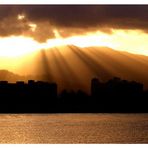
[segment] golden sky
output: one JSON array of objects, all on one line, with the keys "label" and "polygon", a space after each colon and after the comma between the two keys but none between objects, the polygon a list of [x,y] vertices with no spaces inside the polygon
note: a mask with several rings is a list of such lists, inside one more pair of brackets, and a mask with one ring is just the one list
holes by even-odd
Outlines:
[{"label": "golden sky", "polygon": [[144,32],[141,30],[130,30],[116,29],[112,29],[112,34],[108,34],[100,31],[90,32],[86,32],[85,35],[81,35],[66,37],[62,37],[56,28],[56,32],[54,29],[53,31],[56,35],[55,34],[56,38],[52,39],[47,39],[46,42],[42,42],[42,43],[35,40],[31,37],[27,37],[22,35],[21,36],[17,36],[1,37],[0,40],[0,46],[1,44],[0,53],[0,57],[13,57],[22,56],[26,54],[30,54],[35,51],[42,49],[46,50],[52,47],[58,46],[57,47],[65,45],[74,45],[80,47],[86,47],[99,46],[108,47],[117,50],[121,51],[125,51],[131,53],[143,55],[148,55],[148,43],[147,45],[148,38],[148,34]]},{"label": "golden sky", "polygon": [[[116,58],[105,48],[109,48],[115,51],[120,51],[138,55],[148,56],[148,43],[147,45],[148,37],[147,28],[148,24],[147,19],[148,6],[141,5],[137,6],[131,5],[132,6],[110,5],[94,5],[90,6],[84,5],[74,5],[70,6],[62,5],[21,5],[1,5],[0,8],[0,63],[0,69],[7,69],[13,72],[25,75],[40,71],[39,66],[50,67],[53,75],[60,73],[59,69],[65,73],[65,77],[67,77],[65,71],[69,74],[73,73],[77,79],[80,79],[76,72],[81,72],[74,67],[79,64],[80,69],[84,71],[87,78],[95,75],[96,70],[93,69],[91,64],[86,61],[99,60],[90,52],[95,52],[96,48],[102,49],[103,53],[114,58]],[[123,76],[119,74],[121,70],[119,66],[120,71],[110,66],[104,62],[104,63],[100,60],[102,67],[102,71],[105,69],[114,75]],[[81,50],[79,54],[72,48],[76,46]],[[75,52],[72,54],[78,55],[75,58],[68,53]],[[136,68],[132,65],[133,74]],[[86,50],[84,55],[82,54],[82,50]],[[89,50],[89,48],[94,48],[94,51]],[[64,70],[67,66],[70,70]],[[144,62],[140,58],[140,62]],[[69,58],[70,60],[70,66],[69,63]]]}]

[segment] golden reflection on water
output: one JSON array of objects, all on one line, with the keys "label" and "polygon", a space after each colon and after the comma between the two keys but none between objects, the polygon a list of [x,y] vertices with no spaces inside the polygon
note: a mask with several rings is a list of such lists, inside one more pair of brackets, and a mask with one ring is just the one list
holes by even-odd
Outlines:
[{"label": "golden reflection on water", "polygon": [[148,143],[148,114],[17,114],[10,114],[4,115],[3,113],[0,117],[0,143]]}]

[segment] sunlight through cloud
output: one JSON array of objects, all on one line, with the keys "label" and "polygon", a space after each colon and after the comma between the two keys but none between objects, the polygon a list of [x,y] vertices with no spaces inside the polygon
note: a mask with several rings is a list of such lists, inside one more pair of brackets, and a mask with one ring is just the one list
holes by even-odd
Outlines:
[{"label": "sunlight through cloud", "polygon": [[[88,33],[85,35],[77,36],[73,36],[65,38],[62,37],[56,28],[54,31],[56,38],[52,39],[48,39],[46,42],[40,43],[30,37],[20,36],[13,36],[2,38],[0,38],[0,43],[1,47],[0,52],[0,56],[12,57],[21,56],[26,55],[24,54],[29,54],[36,51],[45,50],[49,49],[53,47],[60,46],[72,45],[77,46],[82,48],[84,47],[88,47],[99,46],[112,48],[112,49],[120,51],[126,51],[130,53],[146,55],[148,55],[148,45],[144,43],[148,40],[148,35],[145,33],[138,30],[137,31],[129,30],[112,30],[113,33],[111,34],[104,33],[99,31],[92,33]],[[29,25],[31,30],[34,32],[37,26],[36,24],[30,23]]]},{"label": "sunlight through cloud", "polygon": [[25,15],[23,14],[18,14],[17,18],[18,20],[22,20],[25,19]]},{"label": "sunlight through cloud", "polygon": [[36,24],[30,23],[29,26],[32,32],[34,32],[36,30],[37,26]]}]

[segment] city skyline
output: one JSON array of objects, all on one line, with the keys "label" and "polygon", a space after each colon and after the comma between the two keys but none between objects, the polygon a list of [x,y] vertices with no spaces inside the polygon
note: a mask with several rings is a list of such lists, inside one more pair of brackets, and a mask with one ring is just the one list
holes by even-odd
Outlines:
[{"label": "city skyline", "polygon": [[15,83],[8,83],[8,81],[0,81],[0,96],[1,100],[0,101],[2,105],[0,109],[0,113],[59,113],[116,113],[144,113],[148,111],[146,105],[148,94],[148,90],[143,90],[143,84],[135,81],[129,81],[120,79],[120,78],[115,77],[105,82],[100,81],[99,78],[92,78],[90,86],[90,93],[86,92],[78,87],[77,90],[72,90],[64,89],[58,93],[58,85],[55,83],[51,83],[44,81],[38,81],[30,80],[26,83],[23,81],[18,81]]}]

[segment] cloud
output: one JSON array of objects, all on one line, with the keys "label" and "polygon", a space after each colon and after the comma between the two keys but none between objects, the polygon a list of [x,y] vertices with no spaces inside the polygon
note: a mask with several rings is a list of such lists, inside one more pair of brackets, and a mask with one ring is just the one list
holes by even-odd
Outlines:
[{"label": "cloud", "polygon": [[94,27],[98,26],[102,27],[106,26],[118,28],[147,28],[148,10],[148,6],[146,5],[138,5],[140,6],[134,5],[106,5],[108,6],[102,5],[52,5],[46,5],[42,6],[25,6],[23,9],[28,15],[29,18],[36,21],[47,20],[54,24],[54,25],[66,27]]},{"label": "cloud", "polygon": [[[148,28],[148,6],[146,5],[1,5],[0,8],[0,36],[17,35],[22,33],[28,36],[32,36],[35,39],[41,42],[45,41],[47,39],[55,37],[53,30],[54,28],[58,28],[59,32],[65,37],[71,35],[79,34],[83,34],[88,31],[100,30],[107,33],[112,33],[110,28],[119,29],[140,29],[147,32]],[[27,18],[26,22],[20,21],[19,23],[16,17],[19,14],[25,14]],[[30,25],[26,24],[31,22],[37,25],[36,31],[31,31],[29,26]]]},{"label": "cloud", "polygon": [[0,36],[3,37],[22,35],[25,36],[32,37],[36,40],[40,42],[43,42],[50,38],[54,38],[55,36],[53,31],[53,27],[51,25],[48,21],[40,22],[41,21],[34,22],[29,19],[24,11],[20,10],[16,7],[11,6],[13,7],[13,9],[11,8],[9,13],[6,11],[6,15],[4,10],[8,10],[7,9],[7,6],[6,9],[0,9],[1,13],[0,18],[1,19],[0,24]]},{"label": "cloud", "polygon": [[34,31],[33,31],[31,26],[30,25],[32,23],[29,23],[29,24],[30,28],[28,32],[25,32],[25,35],[28,36],[32,37],[39,42],[44,42],[48,39],[53,38],[55,38],[55,35],[53,31],[53,26],[48,22],[37,22],[36,25],[36,27]]}]

